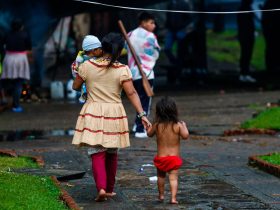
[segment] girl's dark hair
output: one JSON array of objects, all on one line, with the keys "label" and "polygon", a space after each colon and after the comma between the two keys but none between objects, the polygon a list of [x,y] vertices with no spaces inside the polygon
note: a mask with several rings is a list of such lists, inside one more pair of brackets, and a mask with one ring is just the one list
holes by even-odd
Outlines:
[{"label": "girl's dark hair", "polygon": [[108,68],[112,66],[115,61],[116,61],[120,54],[124,46],[124,39],[121,34],[117,33],[108,33],[102,40],[102,48],[105,54],[106,53],[111,54],[111,60],[107,67]]},{"label": "girl's dark hair", "polygon": [[155,16],[147,12],[141,12],[138,16],[138,21],[140,25],[142,21],[155,20]]},{"label": "girl's dark hair", "polygon": [[23,21],[21,19],[17,18],[15,19],[13,19],[11,23],[11,27],[12,31],[20,31],[20,30],[23,26]]},{"label": "girl's dark hair", "polygon": [[168,97],[164,97],[166,98],[162,98],[161,100],[157,102],[156,107],[156,115],[155,119],[156,123],[170,123],[168,122],[176,123],[179,121],[178,118],[178,112],[176,104],[174,100]]}]

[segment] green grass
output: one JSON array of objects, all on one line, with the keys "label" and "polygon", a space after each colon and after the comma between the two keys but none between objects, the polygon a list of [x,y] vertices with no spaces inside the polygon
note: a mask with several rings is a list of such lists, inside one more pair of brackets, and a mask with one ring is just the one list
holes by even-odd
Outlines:
[{"label": "green grass", "polygon": [[[235,30],[227,30],[221,33],[215,33],[211,31],[207,31],[207,41],[208,55],[213,59],[219,62],[225,62],[233,64],[239,65],[240,47],[237,37],[237,31]],[[260,34],[256,37],[255,42],[254,49],[252,58],[251,63],[252,67],[256,69],[257,70],[264,70],[265,68],[264,56],[265,44],[263,36]]]},{"label": "green grass", "polygon": [[67,209],[63,202],[58,200],[60,192],[57,188],[49,177],[42,177],[34,176],[23,174],[19,174],[0,171],[0,209],[15,210],[30,210],[49,209],[53,209],[58,210]]},{"label": "green grass", "polygon": [[5,156],[0,156],[0,171],[5,171],[9,169],[10,168],[15,168],[13,169],[22,168],[38,168],[38,167],[37,163],[32,160],[31,158],[25,157],[19,157],[17,158]]},{"label": "green grass", "polygon": [[267,155],[259,156],[259,158],[265,161],[275,165],[280,165],[280,153],[274,153],[270,155]]},{"label": "green grass", "polygon": [[280,107],[273,107],[275,108],[271,108],[267,109],[259,114],[256,118],[251,119],[245,122],[240,126],[243,128],[254,128],[269,129],[273,129],[280,130]]},{"label": "green grass", "polygon": [[52,180],[48,177],[42,177],[24,174],[20,174],[11,172],[8,172],[9,168],[38,168],[37,164],[31,159],[27,157],[12,157],[0,156],[0,209],[11,210],[32,210],[47,209],[64,210],[68,209],[63,202],[59,200],[60,191],[54,184]]}]

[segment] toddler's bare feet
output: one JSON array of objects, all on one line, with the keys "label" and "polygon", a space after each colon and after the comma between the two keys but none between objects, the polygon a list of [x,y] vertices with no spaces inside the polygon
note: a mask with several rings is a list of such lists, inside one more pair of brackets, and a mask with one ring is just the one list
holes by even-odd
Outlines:
[{"label": "toddler's bare feet", "polygon": [[104,191],[102,188],[99,192],[99,193],[95,200],[97,202],[101,202],[107,200],[106,195],[105,189]]},{"label": "toddler's bare feet", "polygon": [[170,202],[170,204],[178,204],[178,202],[175,198],[173,201],[173,198]]},{"label": "toddler's bare feet", "polygon": [[159,197],[158,197],[160,202],[163,202],[164,200],[164,195],[159,195]]},{"label": "toddler's bare feet", "polygon": [[112,197],[116,196],[116,193],[114,192],[110,192],[112,193],[106,193],[106,197]]}]

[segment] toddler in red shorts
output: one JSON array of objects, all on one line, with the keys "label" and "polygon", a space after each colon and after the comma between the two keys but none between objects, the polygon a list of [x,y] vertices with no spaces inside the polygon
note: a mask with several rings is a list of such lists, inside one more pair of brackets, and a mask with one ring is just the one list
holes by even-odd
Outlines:
[{"label": "toddler in red shorts", "polygon": [[172,99],[167,97],[160,100],[156,105],[156,112],[155,121],[152,126],[147,128],[147,135],[150,137],[156,135],[157,143],[157,154],[154,159],[154,164],[157,169],[157,174],[158,180],[157,180],[159,195],[159,200],[162,201],[164,200],[164,189],[166,173],[170,174],[169,175],[169,179],[171,190],[171,199],[170,203],[174,204],[178,204],[176,197],[177,192],[178,188],[178,170],[182,164],[182,160],[180,157],[180,139],[188,139],[189,134],[185,121],[178,121],[178,112],[176,104]]}]

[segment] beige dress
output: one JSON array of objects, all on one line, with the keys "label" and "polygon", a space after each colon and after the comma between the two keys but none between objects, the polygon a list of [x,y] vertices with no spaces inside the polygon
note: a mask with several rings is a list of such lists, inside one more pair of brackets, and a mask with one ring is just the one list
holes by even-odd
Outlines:
[{"label": "beige dress", "polygon": [[122,148],[130,146],[129,137],[129,133],[127,117],[121,99],[122,84],[126,81],[131,80],[132,76],[130,70],[126,65],[116,62],[110,68],[106,68],[109,62],[108,60],[102,58],[95,60],[92,59],[82,64],[79,68],[78,74],[85,82],[87,90],[87,95],[88,97],[86,102],[83,106],[78,118],[72,143],[76,145],[83,145],[107,148]]}]

